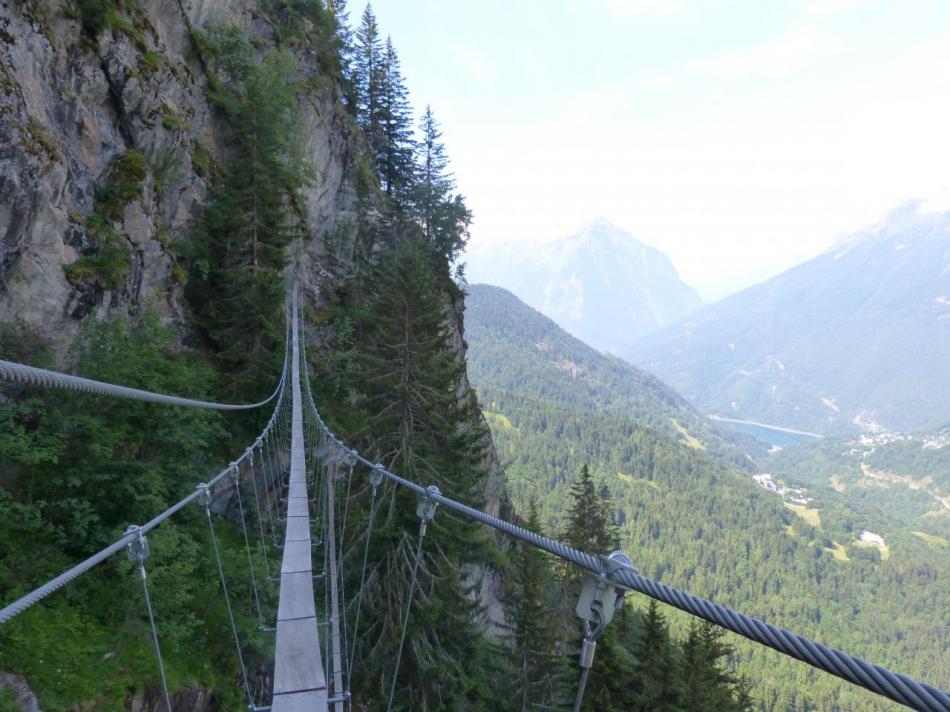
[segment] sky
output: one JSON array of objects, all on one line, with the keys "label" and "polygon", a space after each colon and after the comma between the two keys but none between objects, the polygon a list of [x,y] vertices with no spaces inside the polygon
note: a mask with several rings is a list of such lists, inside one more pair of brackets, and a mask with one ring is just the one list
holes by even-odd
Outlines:
[{"label": "sky", "polygon": [[[902,200],[943,194],[950,185],[950,1],[940,0],[377,0],[371,4],[383,34],[391,35],[417,112],[430,103],[440,123],[460,192],[474,212],[471,245],[510,240],[541,242],[564,237],[595,217],[604,217],[669,255],[683,279],[709,301],[764,279],[825,250],[845,234],[873,223]],[[357,23],[364,6],[350,0],[351,23]]]}]

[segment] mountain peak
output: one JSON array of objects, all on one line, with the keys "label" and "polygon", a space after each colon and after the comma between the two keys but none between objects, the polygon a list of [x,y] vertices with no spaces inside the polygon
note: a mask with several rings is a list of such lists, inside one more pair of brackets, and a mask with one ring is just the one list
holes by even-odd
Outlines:
[{"label": "mountain peak", "polygon": [[542,246],[518,244],[499,245],[470,252],[467,272],[470,282],[483,282],[507,288],[529,305],[552,319],[575,336],[600,349],[616,353],[629,347],[641,336],[679,319],[700,306],[701,300],[690,287],[682,282],[668,257],[656,249],[643,244],[629,233],[602,217],[586,223],[573,234]]}]

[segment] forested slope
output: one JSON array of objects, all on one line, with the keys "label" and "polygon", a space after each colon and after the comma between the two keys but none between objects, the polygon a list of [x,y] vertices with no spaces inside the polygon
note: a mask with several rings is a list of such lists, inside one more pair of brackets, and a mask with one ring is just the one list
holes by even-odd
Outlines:
[{"label": "forested slope", "polygon": [[[839,561],[824,548],[820,532],[784,507],[780,497],[762,490],[750,476],[662,426],[670,398],[658,400],[650,413],[619,412],[593,399],[579,406],[551,394],[572,392],[580,379],[560,368],[541,369],[535,361],[539,334],[526,327],[539,316],[505,295],[503,308],[482,309],[482,302],[496,295],[475,286],[469,300],[468,338],[471,374],[488,417],[516,507],[523,509],[532,498],[538,500],[541,520],[548,531],[564,531],[570,503],[569,488],[583,465],[590,465],[595,481],[607,488],[615,504],[621,544],[645,573],[677,586],[944,687],[950,680],[950,657],[946,622],[950,575],[946,562],[910,556],[875,562],[867,560]],[[737,639],[737,668],[748,674],[756,701],[765,709],[890,709],[894,706],[824,674]],[[612,385],[614,399],[627,392],[631,402],[646,402],[657,381],[632,378],[626,385],[619,377]],[[674,628],[685,625],[681,616],[673,616]],[[507,377],[531,370],[535,375],[522,378]]]}]

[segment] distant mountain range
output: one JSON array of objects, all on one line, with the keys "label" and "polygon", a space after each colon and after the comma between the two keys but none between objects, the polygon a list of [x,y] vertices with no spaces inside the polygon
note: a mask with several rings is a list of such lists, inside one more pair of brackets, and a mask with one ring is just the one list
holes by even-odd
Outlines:
[{"label": "distant mountain range", "polygon": [[701,306],[701,300],[692,288],[682,282],[669,259],[661,252],[640,242],[630,234],[603,219],[597,219],[571,236],[546,244],[505,243],[471,249],[467,256],[467,276],[471,283],[481,282],[507,288],[526,303],[554,320],[570,333],[596,348],[613,353],[624,353],[642,336],[680,319]]},{"label": "distant mountain range", "polygon": [[775,277],[704,308],[685,319],[645,338],[621,355],[662,377],[703,411],[827,433],[859,429],[870,431],[920,429],[950,423],[950,212],[925,212],[918,203],[908,203],[891,212],[882,222],[842,241],[821,255]]}]

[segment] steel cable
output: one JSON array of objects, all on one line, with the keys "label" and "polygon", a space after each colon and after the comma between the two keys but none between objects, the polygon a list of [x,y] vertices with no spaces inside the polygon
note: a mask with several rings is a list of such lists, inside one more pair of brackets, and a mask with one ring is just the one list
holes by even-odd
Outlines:
[{"label": "steel cable", "polygon": [[245,410],[257,408],[267,404],[276,397],[282,386],[281,382],[267,399],[252,404],[228,404],[178,397],[94,380],[39,368],[0,359],[0,378],[14,383],[33,385],[48,388],[59,388],[88,394],[128,399],[176,406],[223,410]]}]

